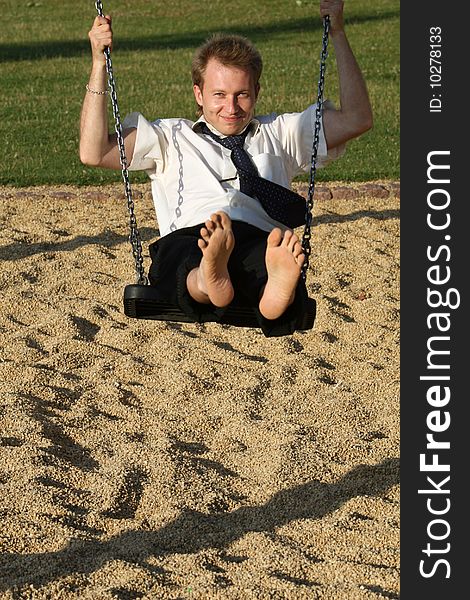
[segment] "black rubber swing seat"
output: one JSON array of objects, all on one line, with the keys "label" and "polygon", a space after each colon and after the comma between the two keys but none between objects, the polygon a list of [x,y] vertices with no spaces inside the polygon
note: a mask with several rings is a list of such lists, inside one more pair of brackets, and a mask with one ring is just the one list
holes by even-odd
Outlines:
[{"label": "black rubber swing seat", "polygon": [[[164,299],[156,286],[137,284],[126,285],[124,292],[124,313],[130,318],[192,323],[197,322],[214,322],[239,327],[258,328],[259,324],[255,311],[252,307],[241,304],[234,300],[227,309],[222,318],[218,319],[210,314],[205,315],[198,321],[185,314],[179,307]],[[305,310],[297,316],[296,330],[308,330],[313,328],[316,314],[316,303],[314,299],[308,298]]]}]

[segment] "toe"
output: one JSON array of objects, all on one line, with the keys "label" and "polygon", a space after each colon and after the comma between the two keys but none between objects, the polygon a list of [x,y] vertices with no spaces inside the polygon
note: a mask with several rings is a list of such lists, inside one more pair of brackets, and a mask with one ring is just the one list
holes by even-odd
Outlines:
[{"label": "toe", "polygon": [[293,251],[294,257],[296,258],[301,254],[303,253],[303,250],[300,244],[300,243],[297,242],[294,246]]},{"label": "toe", "polygon": [[209,234],[215,230],[215,224],[213,220],[206,220],[205,223],[206,230],[207,230]]},{"label": "toe", "polygon": [[210,218],[210,222],[212,223],[212,229],[214,230],[218,227],[220,227],[220,218],[218,214],[217,213],[213,213]]},{"label": "toe", "polygon": [[207,242],[208,242],[210,237],[210,233],[208,229],[204,227],[202,229],[201,227],[200,234],[201,238]]},{"label": "toe", "polygon": [[282,245],[288,247],[286,248],[291,248],[292,244],[292,242],[293,232],[290,230],[286,230],[283,238]]},{"label": "toe", "polygon": [[220,210],[217,214],[220,220],[220,222],[223,228],[229,228],[231,224],[231,220],[229,216],[224,212]]},{"label": "toe", "polygon": [[292,234],[289,241],[288,246],[291,251],[294,252],[296,247],[299,243],[299,240],[296,234],[292,232]]},{"label": "toe", "polygon": [[282,239],[282,234],[281,229],[277,228],[274,228],[270,233],[267,239],[267,244],[272,247],[281,245],[280,244]]}]

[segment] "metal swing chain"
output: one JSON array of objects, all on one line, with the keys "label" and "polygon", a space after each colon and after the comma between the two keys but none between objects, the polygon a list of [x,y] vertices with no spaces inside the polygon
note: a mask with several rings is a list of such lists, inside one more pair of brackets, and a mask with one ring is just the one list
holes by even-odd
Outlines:
[{"label": "metal swing chain", "polygon": [[311,252],[310,239],[311,241],[311,230],[313,215],[314,196],[317,156],[318,154],[320,127],[321,119],[323,111],[325,74],[326,66],[326,61],[328,54],[328,46],[330,22],[329,16],[325,16],[323,20],[324,31],[323,29],[322,47],[320,61],[320,69],[318,85],[317,104],[316,108],[313,145],[312,152],[310,175],[306,206],[305,226],[302,241],[302,246],[305,256],[305,260],[302,266],[301,276],[305,282],[307,274]]},{"label": "metal swing chain", "polygon": [[[127,160],[125,152],[125,147],[122,132],[122,127],[119,110],[116,90],[116,86],[112,67],[111,54],[109,48],[105,48],[104,52],[106,61],[106,68],[108,76],[108,85],[110,92],[113,114],[115,122],[115,128],[120,156],[122,177],[125,187],[125,192],[129,214],[130,233],[129,238],[135,263],[136,279],[137,284],[148,284],[143,265],[142,244],[135,215],[131,186],[129,179]],[[102,2],[98,0],[95,3],[96,10],[99,16],[104,16]]]}]

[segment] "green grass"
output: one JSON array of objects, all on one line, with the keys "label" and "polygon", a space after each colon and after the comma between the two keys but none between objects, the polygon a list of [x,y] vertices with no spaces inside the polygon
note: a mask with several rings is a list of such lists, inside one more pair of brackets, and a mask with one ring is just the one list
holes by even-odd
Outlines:
[{"label": "green grass", "polygon": [[[194,108],[188,64],[194,50],[212,31],[228,31],[244,34],[254,41],[262,53],[265,65],[258,113],[300,110],[316,99],[316,85],[322,33],[317,2],[297,2],[293,0],[242,0],[229,6],[221,0],[204,3],[186,0],[174,0],[169,3],[144,0],[105,0],[104,10],[112,14],[115,39],[113,62],[122,117],[137,109],[151,120],[160,117],[179,116],[194,118]],[[78,159],[78,127],[82,100],[90,66],[90,54],[87,33],[96,14],[93,1],[22,1],[1,0],[2,24],[0,35],[0,136],[2,143],[0,163],[0,183],[21,186],[45,184],[96,184],[121,180],[119,173],[84,167]],[[351,143],[343,158],[318,172],[318,180],[358,180],[399,179],[399,0],[350,0],[345,7],[348,36],[366,78],[374,112],[374,129]],[[326,97],[338,103],[338,84],[332,50],[327,65]],[[146,174],[132,174],[133,181],[146,181]]]}]

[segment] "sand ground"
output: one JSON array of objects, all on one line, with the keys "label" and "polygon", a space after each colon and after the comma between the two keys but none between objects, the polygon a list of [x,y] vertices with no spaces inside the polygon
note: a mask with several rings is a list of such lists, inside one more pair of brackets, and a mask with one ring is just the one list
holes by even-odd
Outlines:
[{"label": "sand ground", "polygon": [[[135,277],[127,237],[127,216],[120,185],[101,188],[1,188],[0,433],[0,598],[5,599],[276,599],[360,600],[399,597],[399,184],[392,182],[349,186],[339,182],[318,189],[308,286],[319,307],[314,329],[281,338],[266,338],[256,329],[130,320],[122,312],[122,288]],[[147,185],[134,187],[144,249],[158,233]]]}]

